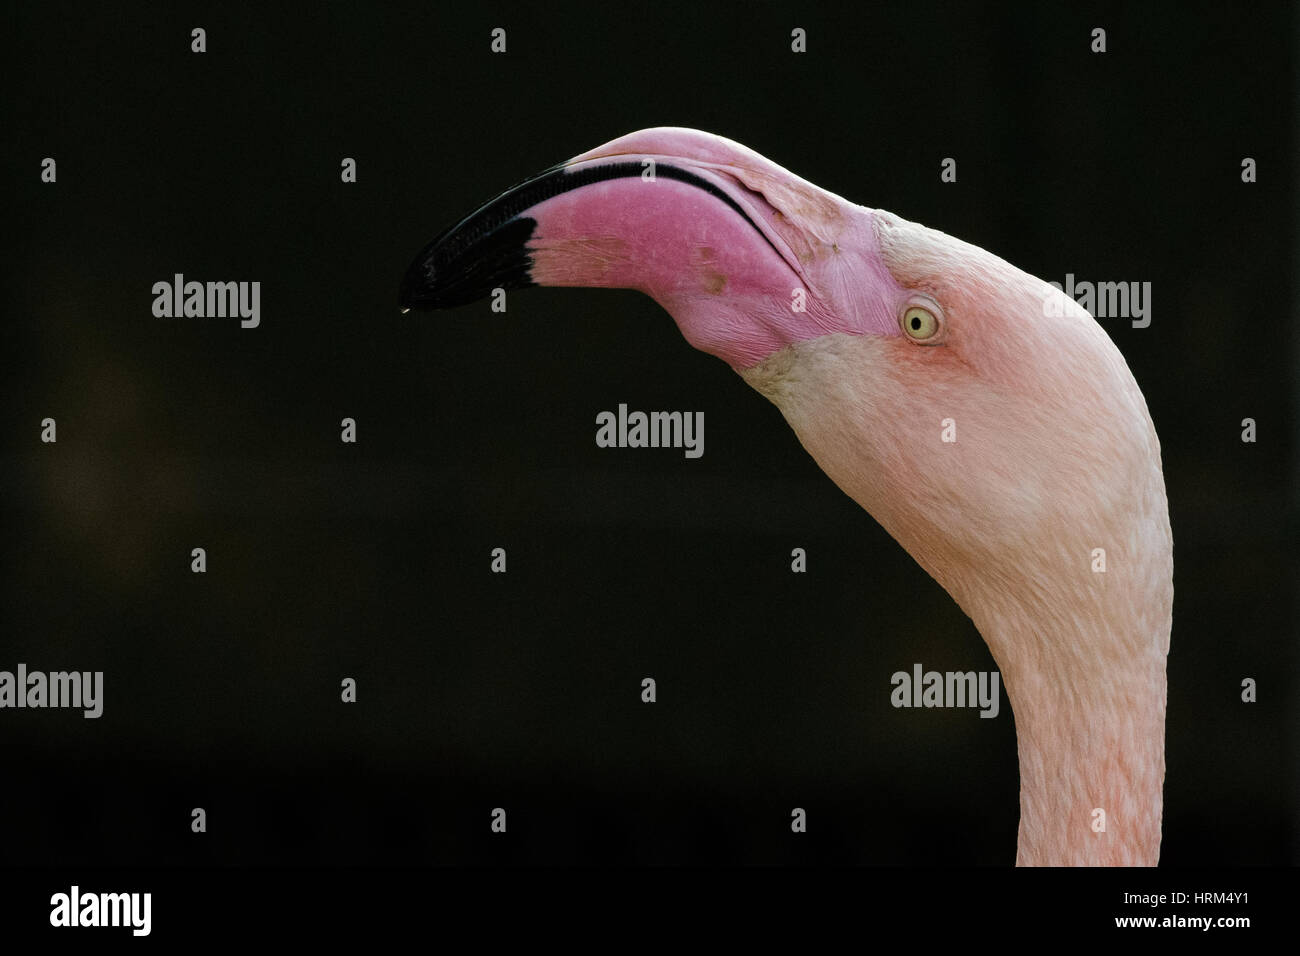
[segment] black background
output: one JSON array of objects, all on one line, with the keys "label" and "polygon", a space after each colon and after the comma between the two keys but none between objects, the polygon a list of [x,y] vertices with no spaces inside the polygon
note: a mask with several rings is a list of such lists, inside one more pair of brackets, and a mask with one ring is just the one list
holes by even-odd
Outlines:
[{"label": "black background", "polygon": [[[480,303],[448,314],[398,315],[397,285],[411,257],[446,224],[519,179],[633,129],[686,125],[733,137],[828,190],[954,234],[1045,278],[1152,282],[1151,327],[1103,319],[1142,387],[1161,438],[1176,549],[1163,864],[1291,864],[1297,860],[1296,421],[1295,240],[1296,22],[1286,6],[1172,5],[1164,9],[758,4],[732,8],[636,4],[370,8],[333,2],[290,13],[201,5],[33,5],[11,12],[4,34],[6,199],[0,410],[0,668],[104,670],[105,716],[30,710],[0,712],[0,860],[9,864],[491,863],[1013,863],[1018,789],[1013,715],[890,707],[894,670],[995,668],[978,633],[942,590],[810,460],[776,411],[719,361],[690,349],[657,305],[631,291],[538,289],[511,294],[505,316]],[[706,454],[596,449],[594,415],[617,406],[704,411]],[[191,279],[261,281],[262,326],[243,331],[235,319],[155,319],[151,286],[179,271]],[[790,834],[790,807],[808,808],[809,833]],[[495,806],[509,810],[509,834],[488,832]],[[508,54],[488,52],[494,26],[508,29]],[[495,546],[509,551],[507,575],[488,573]],[[808,549],[809,573],[789,573],[794,546]],[[1259,680],[1259,702],[1240,703],[1241,678]],[[58,444],[39,442],[43,417],[58,419]],[[358,444],[338,441],[344,416],[358,420]],[[958,183],[940,183],[941,158],[957,158]],[[358,704],[339,702],[342,678],[358,680]],[[1107,29],[1108,53],[1089,52],[1092,27]],[[358,183],[340,183],[341,158],[357,159]],[[192,547],[207,549],[208,573],[190,573]],[[794,26],[808,30],[808,53],[789,52]],[[644,676],[658,680],[658,703],[639,702]],[[58,160],[57,184],[39,182],[44,156]],[[208,833],[190,832],[191,808],[207,809]],[[190,53],[192,27],[206,28],[208,52]],[[1258,443],[1240,442],[1242,418],[1257,419]],[[1258,160],[1259,182],[1241,183],[1244,156]]]}]

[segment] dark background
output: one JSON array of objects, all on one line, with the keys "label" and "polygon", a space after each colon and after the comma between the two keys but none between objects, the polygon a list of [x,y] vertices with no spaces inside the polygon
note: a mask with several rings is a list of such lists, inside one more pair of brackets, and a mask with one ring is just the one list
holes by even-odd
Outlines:
[{"label": "dark background", "polygon": [[[1163,862],[1180,866],[1297,861],[1296,402],[1296,23],[1286,6],[1171,5],[1166,9],[757,4],[731,9],[642,4],[366,8],[334,2],[294,13],[228,12],[224,5],[27,5],[3,29],[5,231],[0,412],[0,668],[104,670],[106,712],[0,711],[0,860],[9,863],[861,862],[1010,864],[1014,859],[1019,792],[1012,712],[892,709],[889,675],[918,661],[937,670],[994,668],[979,634],[943,591],[811,462],[775,409],[717,360],[690,349],[655,303],[632,292],[540,289],[511,294],[505,316],[480,303],[449,314],[398,315],[397,282],[419,247],[474,205],[523,177],[636,128],[682,124],[730,136],[829,190],[963,237],[1046,279],[1151,281],[1151,327],[1103,319],[1143,388],[1162,441],[1176,547]],[[706,455],[596,449],[594,415],[617,406],[705,411]],[[193,279],[262,281],[262,327],[243,331],[235,319],[155,319],[151,286],[178,271]],[[809,809],[809,833],[789,833],[790,807]],[[509,810],[508,837],[488,832],[494,806]],[[508,574],[488,573],[494,546],[508,548]],[[343,416],[358,420],[359,444],[338,441]],[[1259,680],[1259,703],[1239,702],[1242,677]],[[488,52],[494,26],[508,29],[508,54]],[[642,677],[657,678],[659,703],[639,702]],[[208,573],[190,573],[190,548],[207,548]],[[789,573],[794,546],[808,549],[809,573]],[[339,703],[341,679],[358,680],[359,703]],[[808,53],[788,51],[793,26],[808,30]],[[58,419],[58,444],[38,440],[43,417]],[[38,181],[44,156],[57,158],[58,184]],[[940,183],[939,161],[957,158],[958,183]],[[357,158],[357,184],[339,182],[342,157]],[[1089,52],[1092,27],[1107,29],[1108,53]],[[208,833],[190,833],[191,808],[207,809]],[[192,27],[207,29],[208,53],[190,53]],[[1258,183],[1240,182],[1242,157],[1258,160]],[[1258,443],[1240,442],[1242,418],[1258,420]]]}]

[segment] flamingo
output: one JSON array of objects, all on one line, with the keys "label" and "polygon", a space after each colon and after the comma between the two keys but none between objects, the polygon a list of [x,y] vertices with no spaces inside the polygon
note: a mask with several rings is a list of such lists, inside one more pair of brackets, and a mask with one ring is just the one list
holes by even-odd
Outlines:
[{"label": "flamingo", "polygon": [[851,204],[730,139],[685,128],[654,128],[625,135],[515,186],[444,231],[415,257],[400,287],[402,310],[454,308],[501,290],[534,285],[632,288],[650,295],[670,314],[689,344],[725,361],[753,388],[774,403],[820,468],[884,527],[949,594],[976,625],[1000,670],[1015,720],[1020,779],[1017,865],[1155,865],[1161,838],[1166,672],[1172,612],[1172,541],[1158,439],[1142,394],[1121,353],[1093,318],[1064,293],[980,248],[884,211]]}]

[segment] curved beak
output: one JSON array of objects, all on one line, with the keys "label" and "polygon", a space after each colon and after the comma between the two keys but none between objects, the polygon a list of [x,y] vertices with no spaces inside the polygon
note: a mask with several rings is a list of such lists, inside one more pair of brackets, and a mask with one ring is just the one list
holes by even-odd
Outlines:
[{"label": "curved beak", "polygon": [[[535,284],[637,288],[656,296],[679,288],[692,273],[699,275],[705,288],[721,293],[722,271],[707,269],[707,260],[722,258],[722,249],[743,250],[747,258],[762,260],[763,267],[802,273],[801,262],[779,229],[782,215],[761,192],[743,182],[753,170],[735,164],[738,158],[770,178],[775,174],[802,183],[786,171],[731,141],[694,131],[668,129],[631,134],[521,182],[470,213],[425,246],[411,263],[401,283],[400,302],[403,309],[443,309],[471,303],[499,288],[514,289]],[[710,250],[692,258],[687,246]]]},{"label": "curved beak", "polygon": [[[402,311],[454,308],[503,291],[534,285],[630,288],[649,294],[671,314],[689,343],[739,368],[748,367],[790,340],[827,330],[813,275],[821,262],[842,258],[839,242],[859,209],[731,140],[694,130],[662,128],[632,133],[525,180],[476,209],[428,243],[412,261],[400,285]],[[810,300],[807,313],[791,311],[792,298]]]}]

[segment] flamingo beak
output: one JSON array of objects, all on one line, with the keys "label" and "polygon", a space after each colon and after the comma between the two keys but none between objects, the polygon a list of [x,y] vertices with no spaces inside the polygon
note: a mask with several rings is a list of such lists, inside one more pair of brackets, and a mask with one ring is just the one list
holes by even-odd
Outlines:
[{"label": "flamingo beak", "polygon": [[730,140],[691,129],[661,128],[634,132],[551,168],[503,192],[442,232],[413,258],[400,284],[402,311],[455,308],[506,291],[534,285],[634,289],[653,297],[673,318],[689,343],[738,369],[749,368],[786,345],[836,331],[891,331],[896,320],[856,306],[835,310],[822,297],[822,290],[851,290],[854,269],[874,281],[883,270],[871,255],[875,245],[869,211],[849,204]]},{"label": "flamingo beak", "polygon": [[708,263],[684,260],[688,244],[696,238],[709,247],[742,252],[755,270],[798,270],[797,260],[771,225],[772,213],[761,198],[739,186],[731,178],[676,156],[644,157],[624,154],[571,161],[551,168],[503,192],[440,234],[413,259],[400,285],[402,311],[444,309],[472,303],[499,288],[509,290],[535,285],[635,288],[659,298],[683,291],[683,283],[698,279],[703,288],[718,294],[724,282],[722,270],[702,268]]}]

